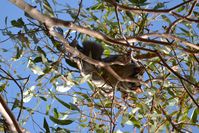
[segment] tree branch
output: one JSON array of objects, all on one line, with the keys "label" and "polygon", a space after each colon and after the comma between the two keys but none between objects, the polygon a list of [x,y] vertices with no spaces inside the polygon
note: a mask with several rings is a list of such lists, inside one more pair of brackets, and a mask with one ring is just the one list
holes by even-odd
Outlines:
[{"label": "tree branch", "polygon": [[22,129],[19,125],[17,121],[12,113],[8,107],[3,97],[2,96],[1,94],[0,96],[0,112],[4,118],[5,118],[8,125],[10,131],[15,132],[22,133],[24,132],[20,129]]}]

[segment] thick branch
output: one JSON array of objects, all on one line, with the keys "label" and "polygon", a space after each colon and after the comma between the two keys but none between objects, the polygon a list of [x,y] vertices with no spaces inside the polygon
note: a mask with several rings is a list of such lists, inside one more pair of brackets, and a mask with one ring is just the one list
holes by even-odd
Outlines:
[{"label": "thick branch", "polygon": [[[9,0],[12,2],[29,14],[32,17],[41,22],[46,24],[52,31],[52,28],[55,26],[66,27],[70,29],[75,30],[77,31],[88,35],[99,39],[111,44],[116,44],[125,46],[130,47],[126,44],[126,40],[121,39],[115,39],[108,36],[102,33],[91,30],[87,28],[75,25],[74,23],[70,21],[66,21],[59,19],[50,17],[42,14],[36,9],[32,7],[26,3],[22,0],[14,1],[16,0]],[[149,33],[151,34],[147,34],[135,37],[128,37],[129,39],[127,40],[129,43],[136,42],[143,42],[155,44],[164,45],[170,45],[169,43],[161,41],[146,39],[148,37],[156,36],[161,37],[165,37],[165,38],[169,37],[172,39],[173,39],[178,42],[184,43],[184,44],[193,48],[199,50],[199,47],[187,41],[183,41],[182,39],[169,34],[163,34],[153,33]],[[140,50],[139,47],[135,48]]]},{"label": "thick branch", "polygon": [[22,129],[19,125],[17,121],[12,113],[8,107],[3,97],[2,96],[1,94],[0,97],[0,112],[6,120],[7,123],[10,131],[15,132],[22,133],[24,132],[20,129]]}]

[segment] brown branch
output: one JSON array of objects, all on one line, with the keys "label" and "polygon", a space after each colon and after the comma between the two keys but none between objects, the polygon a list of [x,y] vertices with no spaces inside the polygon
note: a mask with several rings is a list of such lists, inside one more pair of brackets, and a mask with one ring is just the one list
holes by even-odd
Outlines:
[{"label": "brown branch", "polygon": [[190,97],[197,107],[199,110],[199,104],[198,103],[194,98],[189,90],[185,85],[181,79],[180,80],[180,81],[182,85],[186,92],[187,94],[188,92],[189,97]]},{"label": "brown branch", "polygon": [[[58,33],[56,33],[53,29],[54,26],[62,26],[67,27],[71,29],[76,30],[80,32],[97,38],[109,43],[122,45],[128,47],[139,50],[143,50],[154,53],[158,56],[165,66],[166,67],[175,75],[180,79],[182,79],[190,84],[196,86],[194,87],[199,88],[198,86],[187,79],[183,77],[178,73],[173,70],[164,60],[161,55],[161,54],[156,51],[141,47],[131,46],[127,45],[124,41],[126,40],[119,39],[121,40],[116,40],[107,36],[102,33],[90,30],[90,29],[83,27],[78,26],[69,21],[66,21],[50,17],[42,14],[36,9],[32,7],[26,3],[22,0],[17,0],[19,1],[13,0],[9,0],[13,3],[29,14],[30,16],[43,23],[49,28],[50,32],[51,35],[55,36],[60,39],[60,40],[64,45],[67,52],[71,53],[74,57],[78,57],[91,64],[96,65],[103,67],[109,71],[119,80],[122,81],[129,82],[129,79],[121,79],[113,70],[112,71],[110,66],[109,66],[105,63],[94,60],[93,59],[86,56],[74,48],[70,46],[63,36]],[[177,37],[173,35],[167,34],[166,33],[162,34],[154,33],[149,33],[151,34],[147,34],[139,36],[143,39],[154,36],[167,38],[169,37],[174,40],[178,42],[183,43],[188,46],[196,49],[199,50],[199,47],[187,41],[183,41],[182,39]],[[135,38],[132,38],[126,39],[130,42],[136,41],[136,36]],[[134,82],[137,80],[133,80]]]},{"label": "brown branch", "polygon": [[4,72],[7,76],[11,78],[13,82],[17,85],[20,91],[21,98],[20,101],[20,108],[19,113],[17,117],[17,121],[18,120],[21,114],[23,107],[23,87],[21,86],[20,85],[14,77],[10,74],[0,67],[0,70]]},{"label": "brown branch", "polygon": [[50,31],[50,34],[60,39],[60,40],[64,45],[66,51],[72,54],[73,54],[74,57],[78,57],[83,60],[87,62],[96,66],[98,66],[102,67],[112,74],[115,78],[122,82],[138,82],[146,85],[146,86],[148,85],[144,82],[140,80],[136,79],[124,79],[119,76],[111,67],[110,65],[111,65],[110,63],[100,62],[102,61],[95,60],[85,55],[76,49],[70,46],[63,36],[58,33],[54,31]]},{"label": "brown branch", "polygon": [[185,20],[188,21],[199,23],[199,20],[195,20],[195,19],[188,18],[185,16],[183,16],[172,11],[184,5],[193,1],[194,0],[189,0],[175,6],[169,9],[162,9],[158,10],[152,9],[146,9],[140,8],[130,7],[123,5],[119,4],[116,2],[114,1],[116,0],[104,0],[107,2],[113,5],[113,6],[117,6],[118,8],[119,9],[125,11],[127,11],[135,13],[149,13],[158,14],[167,13],[180,18]]},{"label": "brown branch", "polygon": [[[15,0],[9,0],[12,2],[29,14],[30,16],[43,23],[52,30],[54,26],[66,27],[70,29],[75,30],[88,35],[99,39],[111,44],[115,45],[115,44],[124,46],[129,47],[129,46],[124,39],[115,39],[105,35],[105,34],[95,31],[91,30],[87,28],[75,25],[73,22],[69,21],[65,21],[60,19],[54,18],[41,14],[37,9],[32,7],[23,1],[21,0],[16,2],[15,4]],[[135,42],[141,41],[142,42],[157,44],[164,45],[171,45],[170,43],[162,41],[159,41],[147,39],[146,38],[153,36],[162,37],[166,38],[169,37],[172,39],[173,39],[178,42],[184,43],[186,45],[196,49],[199,50],[199,47],[187,41],[183,41],[182,39],[177,37],[173,35],[167,34],[150,33],[148,34],[147,34],[135,37],[128,37],[127,41],[130,43]],[[133,47],[134,49],[143,50],[142,48],[137,47]]]},{"label": "brown branch", "polygon": [[[162,105],[157,106],[159,107],[165,117],[166,117],[167,121],[170,121],[168,122],[172,125],[173,129],[174,129],[178,132],[183,133],[173,122],[172,119],[167,113],[161,106]],[[155,108],[156,108],[156,107],[155,106]]]},{"label": "brown branch", "polygon": [[[79,8],[76,16],[73,22],[73,23],[77,23],[76,22],[78,19],[81,9],[83,0],[80,0],[79,4]],[[70,29],[67,33],[65,38],[67,38],[72,30]]]},{"label": "brown branch", "polygon": [[187,18],[187,17],[174,12],[172,12],[173,15],[187,21],[192,22],[199,23],[199,20],[194,19],[190,18]]},{"label": "brown branch", "polygon": [[0,112],[6,120],[7,123],[9,127],[9,130],[13,132],[23,133],[22,129],[19,125],[16,119],[15,118],[15,117],[11,111],[8,107],[4,99],[0,93]]},{"label": "brown branch", "polygon": [[[198,50],[199,50],[199,46],[198,46],[195,44],[189,42],[183,39],[171,34],[163,33],[159,34],[161,33],[150,33],[142,35],[141,35],[138,37],[131,37],[133,38],[128,37],[127,40],[130,42],[134,42],[140,38],[143,39],[156,36],[157,37],[168,38],[173,39],[173,40],[178,42],[181,43],[185,44],[185,45],[195,49]],[[125,40],[119,39],[115,39],[118,41],[123,43],[124,41]],[[167,43],[166,42],[159,41],[161,42],[158,43],[162,43],[164,45],[163,43]],[[167,45],[167,44],[169,45],[170,43],[165,44]],[[147,43],[147,40],[146,41]],[[150,41],[149,42],[150,44]]]},{"label": "brown branch", "polygon": [[[182,21],[184,20],[182,18],[178,18],[180,19],[175,20],[168,28],[166,32],[166,33],[170,33],[170,32],[174,26],[175,26]],[[188,18],[190,17],[193,11],[193,10],[197,3],[197,0],[195,0],[193,3],[191,8],[189,12],[185,17]]]},{"label": "brown branch", "polygon": [[126,11],[129,11],[135,13],[152,13],[157,14],[166,13],[170,13],[170,11],[174,10],[181,6],[190,2],[194,0],[189,0],[175,6],[169,9],[162,9],[158,10],[152,9],[146,9],[140,8],[130,7],[123,5],[119,4],[114,0],[104,0],[107,2],[113,5],[113,6],[117,6],[118,8],[118,9]]}]

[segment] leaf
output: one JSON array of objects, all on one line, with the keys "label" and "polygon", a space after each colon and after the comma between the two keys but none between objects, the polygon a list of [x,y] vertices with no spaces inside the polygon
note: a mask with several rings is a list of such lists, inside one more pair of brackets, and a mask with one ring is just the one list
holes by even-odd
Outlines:
[{"label": "leaf", "polygon": [[46,53],[44,52],[40,46],[37,46],[37,51],[42,54],[46,57]]},{"label": "leaf", "polygon": [[52,8],[48,2],[49,1],[45,0],[43,2],[44,9],[46,10],[46,14],[52,16],[50,17],[54,17],[54,13]]},{"label": "leaf", "polygon": [[48,101],[47,100],[45,97],[41,96],[38,97],[40,98],[44,101]]},{"label": "leaf", "polygon": [[27,47],[28,45],[28,48],[30,43],[28,37],[25,37],[27,36],[23,33],[20,32],[22,31],[18,32],[18,34],[17,39],[22,42],[20,43],[25,47]]},{"label": "leaf", "polygon": [[169,18],[165,15],[161,15],[162,19],[170,24],[171,24],[171,22]]},{"label": "leaf", "polygon": [[44,117],[43,126],[46,131],[46,133],[50,133],[49,125],[48,124],[46,120],[46,117],[45,119]]},{"label": "leaf", "polygon": [[7,86],[7,81],[6,83],[0,84],[0,92],[4,91]]},{"label": "leaf", "polygon": [[103,3],[97,3],[97,4],[92,6],[92,7],[87,8],[86,10],[103,10],[105,7]]},{"label": "leaf", "polygon": [[56,91],[64,93],[62,92],[66,92],[70,90],[71,88],[71,86],[59,85],[57,86],[56,87]]},{"label": "leaf", "polygon": [[129,0],[131,3],[137,6],[145,6],[149,4],[150,3],[144,3],[148,0]]},{"label": "leaf", "polygon": [[115,131],[117,132],[115,133],[124,133],[119,129]]},{"label": "leaf", "polygon": [[74,121],[72,120],[60,120],[52,116],[49,116],[50,120],[57,124],[62,125],[68,125],[72,123]]},{"label": "leaf", "polygon": [[46,115],[48,115],[51,108],[51,105],[47,105],[46,108]]},{"label": "leaf", "polygon": [[191,117],[191,121],[194,123],[197,123],[198,121],[197,116],[198,118],[199,110],[198,108],[195,108],[192,113]]},{"label": "leaf", "polygon": [[134,126],[140,128],[141,126],[140,121],[138,121],[132,114],[129,119],[130,119],[131,122],[133,122]]},{"label": "leaf", "polygon": [[16,98],[11,109],[12,110],[20,106],[20,101],[17,99]]},{"label": "leaf", "polygon": [[155,5],[154,10],[156,10],[160,8],[163,8],[165,6],[165,2],[161,3],[163,2],[158,2],[156,6]]},{"label": "leaf", "polygon": [[88,102],[92,102],[92,101],[88,95],[80,92],[75,92],[75,94],[77,94],[81,96],[87,100]]},{"label": "leaf", "polygon": [[19,48],[17,45],[16,50],[16,55],[13,57],[12,58],[13,61],[17,61],[21,56],[22,58],[23,52],[23,47]]},{"label": "leaf", "polygon": [[32,86],[24,92],[23,93],[23,102],[26,103],[30,101],[34,95],[33,92],[35,88],[35,86]]},{"label": "leaf", "polygon": [[60,133],[71,133],[71,131],[67,129],[59,127],[58,126],[56,130],[55,128],[55,132]]},{"label": "leaf", "polygon": [[44,73],[40,67],[36,65],[30,60],[29,61],[27,67],[31,69],[32,70],[34,74],[41,75],[45,74]]},{"label": "leaf", "polygon": [[22,18],[20,18],[16,21],[17,20],[12,20],[11,23],[14,27],[22,28],[24,26],[24,22],[23,22]]},{"label": "leaf", "polygon": [[71,103],[69,104],[65,102],[58,98],[59,97],[54,96],[56,100],[62,104],[62,105],[71,110],[75,110],[80,111],[79,109],[76,105]]},{"label": "leaf", "polygon": [[59,119],[57,118],[59,118],[59,114],[56,108],[55,107],[53,111],[55,118]]},{"label": "leaf", "polygon": [[65,58],[66,63],[72,67],[79,69],[78,68],[78,67],[76,63],[70,60]]},{"label": "leaf", "polygon": [[81,84],[86,82],[91,79],[91,74],[89,74],[84,76],[80,79],[79,83]]},{"label": "leaf", "polygon": [[42,58],[40,56],[36,57],[33,61],[35,63],[37,63],[42,62]]}]

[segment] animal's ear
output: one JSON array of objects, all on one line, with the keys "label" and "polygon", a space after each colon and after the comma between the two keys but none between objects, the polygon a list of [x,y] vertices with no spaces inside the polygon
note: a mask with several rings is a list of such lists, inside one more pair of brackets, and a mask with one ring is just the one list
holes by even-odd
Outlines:
[{"label": "animal's ear", "polygon": [[96,42],[89,41],[85,41],[84,43],[83,41],[83,53],[88,56],[89,56],[94,59],[97,60],[101,60],[101,56],[102,56],[104,50],[102,46],[101,45],[96,43]]}]

